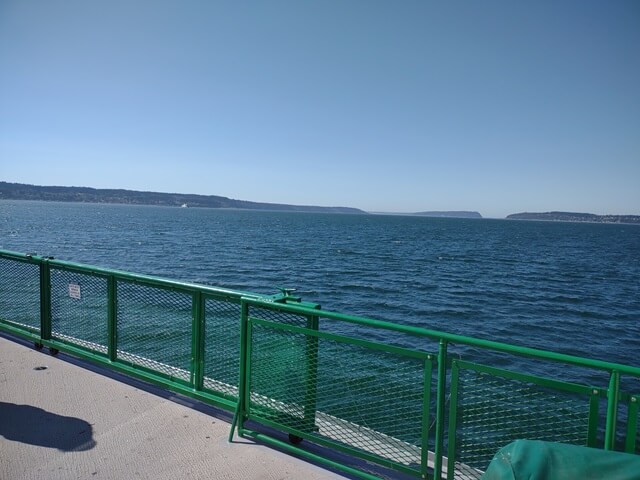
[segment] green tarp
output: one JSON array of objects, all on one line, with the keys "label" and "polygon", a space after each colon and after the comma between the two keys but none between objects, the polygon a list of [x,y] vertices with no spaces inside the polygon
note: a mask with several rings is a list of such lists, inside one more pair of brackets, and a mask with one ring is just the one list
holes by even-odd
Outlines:
[{"label": "green tarp", "polygon": [[560,480],[587,479],[640,480],[640,455],[637,455],[559,443],[525,440],[517,440],[499,450],[494,457],[481,480]]}]

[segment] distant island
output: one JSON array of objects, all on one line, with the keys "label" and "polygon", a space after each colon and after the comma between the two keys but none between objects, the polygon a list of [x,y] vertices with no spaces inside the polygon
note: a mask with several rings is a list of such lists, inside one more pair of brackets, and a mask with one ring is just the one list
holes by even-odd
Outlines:
[{"label": "distant island", "polygon": [[85,187],[38,186],[25,184],[0,182],[0,200],[29,200],[71,202],[123,204],[140,205],[152,205],[182,207],[201,207],[225,209],[239,209],[273,211],[355,214],[367,214],[363,210],[347,207],[332,207],[263,203],[232,199],[221,196],[171,193],[149,192],[119,189],[97,189]]},{"label": "distant island", "polygon": [[508,215],[506,218],[512,220],[526,220],[549,221],[572,222],[610,223],[640,224],[640,215],[599,215],[588,213],[562,212],[553,211],[552,212],[536,213],[525,212]]},{"label": "distant island", "polygon": [[427,211],[423,212],[418,212],[413,215],[423,216],[434,217],[460,218],[483,218],[479,212],[471,211]]}]

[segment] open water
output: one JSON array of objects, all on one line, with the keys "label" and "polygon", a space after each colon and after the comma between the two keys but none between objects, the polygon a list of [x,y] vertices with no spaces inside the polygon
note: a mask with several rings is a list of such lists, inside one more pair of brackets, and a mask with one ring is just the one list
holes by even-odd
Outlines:
[{"label": "open water", "polygon": [[275,294],[278,287],[297,288],[304,300],[320,303],[323,309],[606,360],[639,366],[640,362],[640,225],[624,225],[429,218],[402,216],[314,214],[89,204],[0,201],[0,249],[54,256],[59,259],[259,293]]}]

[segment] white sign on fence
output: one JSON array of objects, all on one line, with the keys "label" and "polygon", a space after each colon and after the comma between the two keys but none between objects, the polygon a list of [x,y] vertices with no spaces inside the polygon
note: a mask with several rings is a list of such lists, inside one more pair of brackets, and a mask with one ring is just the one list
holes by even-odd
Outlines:
[{"label": "white sign on fence", "polygon": [[73,283],[69,283],[68,287],[69,297],[73,299],[77,299],[80,300],[81,298],[81,289],[79,284]]}]

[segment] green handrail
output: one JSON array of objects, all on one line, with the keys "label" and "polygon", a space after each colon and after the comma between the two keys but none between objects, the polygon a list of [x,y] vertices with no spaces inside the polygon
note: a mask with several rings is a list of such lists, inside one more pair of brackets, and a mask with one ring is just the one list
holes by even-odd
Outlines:
[{"label": "green handrail", "polygon": [[[416,327],[328,311],[322,311],[322,317],[354,324],[395,331],[421,337],[425,337],[438,342],[444,341],[450,344],[468,345],[490,350],[524,356],[537,358],[608,371],[614,371],[635,376],[640,376],[640,367],[632,366],[560,353],[523,346],[518,346],[490,340],[481,339]],[[309,314],[308,307],[293,305],[287,305],[286,310],[294,313]],[[261,304],[267,308],[272,308],[273,303],[255,298],[256,303]]]}]

